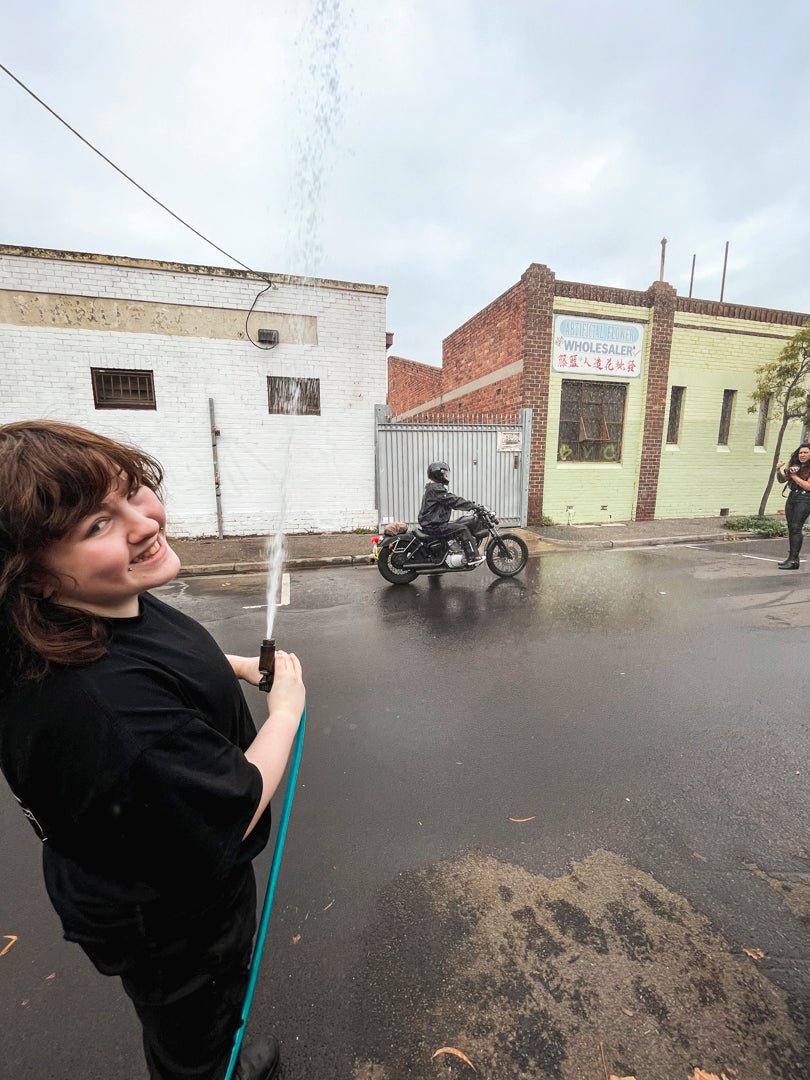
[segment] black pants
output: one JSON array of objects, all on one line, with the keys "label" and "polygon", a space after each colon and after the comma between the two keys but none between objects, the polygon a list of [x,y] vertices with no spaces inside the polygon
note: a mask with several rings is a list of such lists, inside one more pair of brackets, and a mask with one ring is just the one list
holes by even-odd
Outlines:
[{"label": "black pants", "polygon": [[[143,1029],[143,1042],[150,1080],[223,1080],[240,1018],[249,976],[249,967],[256,921],[256,891],[252,867],[247,867],[235,893],[191,918],[167,918],[147,927],[147,936],[139,955],[132,956],[118,969],[124,989],[132,1001]],[[95,963],[94,949],[83,946]],[[109,972],[109,955],[102,958]]]},{"label": "black pants", "polygon": [[472,534],[463,518],[455,521],[445,523],[440,525],[432,526],[429,530],[425,530],[429,535],[448,540],[453,539],[458,540],[468,557],[474,557],[477,553],[476,545]]},{"label": "black pants", "polygon": [[789,558],[798,558],[803,543],[803,527],[810,514],[810,492],[792,489],[787,498],[785,508],[785,517],[788,528],[789,544]]}]

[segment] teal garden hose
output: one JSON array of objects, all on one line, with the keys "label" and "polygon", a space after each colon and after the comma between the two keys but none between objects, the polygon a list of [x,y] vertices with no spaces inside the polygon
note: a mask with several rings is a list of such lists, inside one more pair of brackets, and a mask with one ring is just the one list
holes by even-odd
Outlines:
[{"label": "teal garden hose", "polygon": [[274,895],[302,751],[306,716],[304,708],[295,738],[289,774],[273,854],[266,893],[260,918],[252,957],[248,984],[242,1009],[240,1025],[234,1037],[234,1042],[228,1067],[224,1080],[232,1080],[243,1038],[258,976]]}]

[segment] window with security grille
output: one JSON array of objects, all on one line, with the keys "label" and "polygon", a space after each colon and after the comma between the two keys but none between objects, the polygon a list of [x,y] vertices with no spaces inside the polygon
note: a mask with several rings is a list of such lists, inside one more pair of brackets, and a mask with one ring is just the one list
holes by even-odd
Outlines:
[{"label": "window with security grille", "polygon": [[156,404],[153,372],[149,370],[107,369],[91,368],[95,409],[156,409]]},{"label": "window with security grille", "polygon": [[320,380],[316,378],[311,379],[273,376],[268,376],[268,393],[269,413],[274,414],[299,415],[320,415]]},{"label": "window with security grille", "polygon": [[619,462],[621,457],[626,391],[626,384],[562,379],[562,387],[557,461],[600,462]]}]

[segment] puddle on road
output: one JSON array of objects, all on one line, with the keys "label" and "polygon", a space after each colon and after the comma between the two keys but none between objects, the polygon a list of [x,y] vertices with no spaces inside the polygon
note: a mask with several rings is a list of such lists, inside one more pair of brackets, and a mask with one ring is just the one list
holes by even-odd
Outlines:
[{"label": "puddle on road", "polygon": [[[572,867],[570,875],[551,880],[477,853],[404,875],[380,897],[379,922],[370,938],[377,943],[362,970],[364,1001],[353,1080],[420,1080],[448,1075],[506,1080],[605,1080],[606,1073],[646,1080],[686,1080],[696,1067],[749,1080],[808,1077],[807,1046],[784,992],[771,983],[748,956],[734,951],[687,902],[615,854],[600,850]],[[449,1054],[430,1060],[440,1047],[453,1047],[467,1056],[477,1071]]]}]

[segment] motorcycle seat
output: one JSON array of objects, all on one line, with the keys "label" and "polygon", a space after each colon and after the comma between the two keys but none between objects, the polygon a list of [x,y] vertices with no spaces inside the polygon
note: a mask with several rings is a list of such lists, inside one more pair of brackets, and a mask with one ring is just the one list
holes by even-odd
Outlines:
[{"label": "motorcycle seat", "polygon": [[439,538],[425,532],[417,525],[413,529],[414,535],[421,541],[433,541],[439,539]]}]

